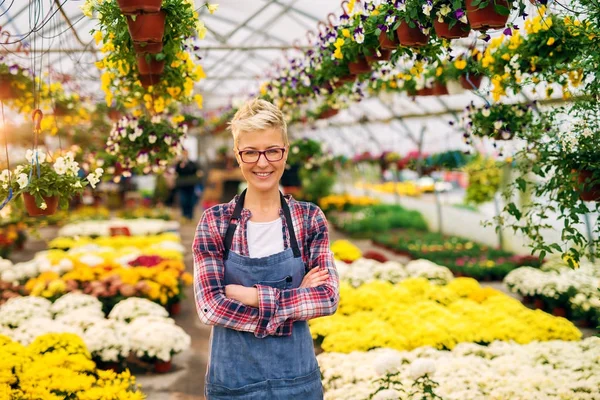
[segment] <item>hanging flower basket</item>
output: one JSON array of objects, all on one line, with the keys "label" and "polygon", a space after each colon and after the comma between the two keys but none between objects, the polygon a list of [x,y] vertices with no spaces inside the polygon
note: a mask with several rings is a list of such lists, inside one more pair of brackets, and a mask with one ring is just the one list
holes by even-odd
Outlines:
[{"label": "hanging flower basket", "polygon": [[46,216],[55,214],[58,206],[59,196],[51,196],[49,197],[43,196],[44,201],[46,204],[46,209],[42,209],[37,206],[35,200],[34,196],[28,193],[23,193],[23,198],[25,207],[27,211],[30,216]]},{"label": "hanging flower basket", "polygon": [[566,318],[567,316],[567,311],[565,307],[554,307],[552,311],[552,313],[554,316]]},{"label": "hanging flower basket", "polygon": [[351,74],[356,75],[371,72],[371,68],[366,59],[360,56],[359,56],[355,62],[349,62],[348,65],[349,70]]},{"label": "hanging flower basket", "polygon": [[466,75],[461,75],[459,79],[461,85],[464,89],[471,90],[477,89],[480,87],[483,76],[479,75],[469,74],[468,78],[468,80]]},{"label": "hanging flower basket", "polygon": [[320,113],[318,119],[327,119],[332,117],[338,114],[340,110],[331,108],[325,110]]},{"label": "hanging flower basket", "polygon": [[[593,185],[587,184],[584,190],[580,191],[580,199],[584,201],[600,201],[600,184],[595,184]],[[580,189],[586,182],[590,182],[593,176],[593,172],[588,170],[583,170],[581,171],[577,171],[577,178]]]},{"label": "hanging flower basket", "polygon": [[411,28],[407,23],[403,22],[397,29],[397,34],[400,44],[404,46],[413,47],[421,47],[427,45],[429,40],[429,36],[424,34],[418,27]]},{"label": "hanging flower basket", "polygon": [[135,42],[139,42],[162,43],[164,33],[166,13],[163,11],[151,14],[139,14],[135,16],[126,16],[129,32],[133,41]]},{"label": "hanging flower basket", "polygon": [[424,87],[424,88],[417,90],[416,96],[432,96],[434,95],[434,91],[433,87],[429,88],[428,87]]},{"label": "hanging flower basket", "polygon": [[145,55],[137,55],[136,60],[137,58],[138,70],[141,75],[160,75],[164,71],[165,61],[158,61],[151,57],[149,61]]},{"label": "hanging flower basket", "polygon": [[494,7],[497,4],[510,9],[508,0],[490,0],[489,4],[485,7],[480,9],[476,6],[472,6],[473,0],[466,0],[467,18],[472,29],[484,31],[490,29],[496,29],[503,28],[507,23],[509,15],[502,15],[497,12]]},{"label": "hanging flower basket", "polygon": [[117,0],[120,9],[123,14],[135,14],[141,12],[151,13],[155,13],[159,12],[162,4],[162,0]]},{"label": "hanging flower basket", "polygon": [[12,86],[12,80],[9,74],[2,74],[0,77],[0,99],[4,100],[9,99],[13,99],[17,98],[17,94]]},{"label": "hanging flower basket", "polygon": [[386,32],[381,32],[379,36],[379,42],[382,49],[391,50],[396,50],[400,44],[394,34],[393,39],[390,39]]},{"label": "hanging flower basket", "polygon": [[161,52],[163,48],[163,42],[133,42],[134,51],[138,54],[157,54]]},{"label": "hanging flower basket", "polygon": [[435,81],[433,88],[433,94],[437,96],[448,95],[449,93],[447,87],[445,83]]},{"label": "hanging flower basket", "polygon": [[172,362],[170,361],[156,361],[154,364],[154,372],[159,373],[165,373],[169,372],[172,368]]},{"label": "hanging flower basket", "polygon": [[366,60],[368,63],[372,63],[382,61],[389,61],[391,57],[392,53],[392,51],[390,50],[381,48],[379,51],[380,55],[374,54],[371,56],[365,56]]},{"label": "hanging flower basket", "polygon": [[439,22],[439,20],[435,18],[434,24],[434,28],[437,36],[446,39],[453,39],[467,37],[470,31],[470,26],[461,22],[457,22],[451,29],[449,23],[443,22]]},{"label": "hanging flower basket", "polygon": [[139,79],[141,83],[144,88],[148,88],[150,86],[155,85],[159,83],[161,79],[161,74],[156,74],[154,75],[141,75],[140,74]]}]

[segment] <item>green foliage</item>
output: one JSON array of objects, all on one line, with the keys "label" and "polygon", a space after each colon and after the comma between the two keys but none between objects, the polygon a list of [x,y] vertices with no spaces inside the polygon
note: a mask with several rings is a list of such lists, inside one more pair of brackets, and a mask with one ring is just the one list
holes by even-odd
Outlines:
[{"label": "green foliage", "polygon": [[466,171],[469,177],[469,185],[467,189],[465,201],[471,204],[482,204],[491,201],[500,188],[501,178],[501,171],[499,163],[492,159],[478,156],[466,167]]},{"label": "green foliage", "polygon": [[361,208],[354,212],[340,223],[340,229],[352,235],[365,236],[370,236],[374,233],[380,233],[399,228],[409,228],[419,230],[427,230],[427,224],[424,218],[418,211],[408,210],[398,205],[392,205],[382,204]]}]

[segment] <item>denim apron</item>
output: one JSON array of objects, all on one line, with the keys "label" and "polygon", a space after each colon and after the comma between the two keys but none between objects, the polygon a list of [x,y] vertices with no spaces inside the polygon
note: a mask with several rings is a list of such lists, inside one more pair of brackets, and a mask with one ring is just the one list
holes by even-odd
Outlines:
[{"label": "denim apron", "polygon": [[[256,338],[253,333],[238,331],[213,325],[211,338],[209,362],[206,379],[205,394],[208,400],[218,400],[231,399],[240,400],[291,399],[314,400],[323,399],[323,393],[320,372],[316,359],[311,335],[306,321],[294,321],[291,336],[268,336],[264,338]],[[305,274],[305,266],[297,243],[289,208],[285,199],[280,193],[281,202],[290,238],[290,246],[282,252],[270,256],[259,258],[245,257],[230,251],[234,233],[241,216],[246,190],[240,196],[232,215],[224,242],[225,252],[225,284],[235,284],[251,287],[256,284],[265,285],[284,290],[299,287]]]}]

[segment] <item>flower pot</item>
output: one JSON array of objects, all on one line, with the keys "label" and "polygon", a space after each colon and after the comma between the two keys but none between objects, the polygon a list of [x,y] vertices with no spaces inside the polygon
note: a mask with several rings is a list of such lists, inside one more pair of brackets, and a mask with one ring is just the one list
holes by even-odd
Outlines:
[{"label": "flower pot", "polygon": [[163,42],[133,42],[134,51],[138,54],[156,54],[161,52],[163,48]]},{"label": "flower pot", "polygon": [[379,56],[375,54],[371,56],[365,56],[366,60],[368,63],[372,63],[380,61],[389,61],[392,53],[391,50],[381,48],[379,51],[381,55]]},{"label": "flower pot", "polygon": [[461,75],[459,79],[460,81],[461,86],[465,89],[470,90],[474,90],[479,88],[480,87],[483,76],[479,75],[469,74],[468,79],[466,75]]},{"label": "flower pot", "polygon": [[576,326],[584,328],[588,328],[592,326],[592,323],[587,319],[579,319],[574,322]]},{"label": "flower pot", "polygon": [[472,29],[479,30],[498,29],[504,27],[508,20],[509,15],[501,15],[496,12],[494,8],[494,1],[498,4],[508,8],[510,8],[508,0],[491,0],[487,7],[480,9],[472,4],[474,0],[466,0],[467,18]]},{"label": "flower pot", "polygon": [[117,362],[107,362],[101,361],[96,363],[98,369],[105,370],[111,370],[117,373],[120,372],[121,368],[120,364]]},{"label": "flower pot", "polygon": [[65,106],[61,105],[56,105],[54,109],[53,110],[53,115],[59,117],[60,117],[72,114],[74,110],[70,109]]},{"label": "flower pot", "polygon": [[418,27],[411,28],[406,22],[402,22],[396,31],[400,44],[404,46],[415,47],[421,47],[427,45],[429,38],[429,36],[422,33]]},{"label": "flower pot", "polygon": [[350,74],[338,78],[338,80],[330,84],[331,89],[336,89],[344,85],[349,82],[354,82],[356,79],[356,75]]},{"label": "flower pot", "polygon": [[16,99],[17,95],[12,85],[12,80],[8,74],[2,74],[0,77],[0,99],[4,100],[9,99]]},{"label": "flower pot", "polygon": [[379,36],[379,42],[382,49],[391,50],[396,50],[400,44],[398,41],[396,36],[394,34],[393,39],[389,38],[386,32],[381,32]]},{"label": "flower pot", "polygon": [[523,296],[522,303],[525,304],[532,304],[534,301],[533,297],[531,296]]},{"label": "flower pot", "polygon": [[165,361],[167,362],[161,361],[156,361],[154,364],[154,371],[157,373],[165,373],[169,372],[172,368],[172,362],[170,361]]},{"label": "flower pot", "polygon": [[138,14],[134,20],[130,15],[126,18],[131,37],[134,42],[147,42],[162,43],[163,36],[164,32],[166,13],[163,11],[152,14]]},{"label": "flower pot", "polygon": [[351,74],[355,75],[372,72],[371,71],[371,67],[368,63],[366,59],[362,57],[360,57],[354,62],[349,62],[348,65],[349,70]]},{"label": "flower pot", "polygon": [[157,84],[160,82],[161,76],[160,74],[156,75],[141,75],[140,74],[139,79],[143,87],[146,88],[153,85]]},{"label": "flower pot", "polygon": [[162,4],[162,0],[117,0],[118,5],[120,9],[123,14],[134,14],[140,12],[140,11],[148,13],[155,13],[159,12]]},{"label": "flower pot", "polygon": [[338,114],[339,112],[339,110],[330,108],[321,112],[318,118],[321,119],[327,119],[332,117]]},{"label": "flower pot", "polygon": [[28,193],[23,193],[23,198],[25,207],[27,211],[30,216],[46,216],[55,214],[58,206],[59,196],[51,196],[49,197],[43,196],[44,201],[48,207],[44,210],[41,209],[36,205],[34,196]]},{"label": "flower pot", "polygon": [[140,75],[160,75],[164,71],[165,61],[158,61],[151,57],[149,61],[147,60],[145,55],[139,55],[135,58],[137,59],[138,69]]},{"label": "flower pot", "polygon": [[552,314],[555,316],[566,318],[567,314],[567,311],[565,307],[554,307],[553,311],[552,309]]},{"label": "flower pot", "polygon": [[424,87],[424,88],[417,90],[417,93],[415,93],[419,96],[430,96],[434,95],[434,91],[433,87],[429,88],[428,87]]},{"label": "flower pot", "polygon": [[170,304],[168,307],[168,311],[170,316],[172,316],[179,315],[181,311],[181,300],[180,302],[179,300],[175,302]]},{"label": "flower pot", "polygon": [[121,112],[117,110],[112,109],[110,110],[109,110],[107,114],[110,120],[111,119],[113,121],[117,121],[122,117],[122,113]]},{"label": "flower pot", "polygon": [[449,23],[441,22],[436,18],[434,22],[434,29],[438,37],[446,39],[453,39],[467,37],[471,29],[469,25],[461,22],[457,22],[452,28],[449,27]]},{"label": "flower pot", "polygon": [[[589,182],[592,178],[593,174],[592,171],[587,170],[578,171],[577,178],[580,190],[580,199],[584,201],[600,201],[600,183],[597,183],[591,186],[588,182],[586,185],[586,181]],[[585,187],[583,186],[585,183]]]},{"label": "flower pot", "polygon": [[544,300],[541,298],[536,297],[534,300],[534,307],[537,309],[544,310],[545,306]]},{"label": "flower pot", "polygon": [[433,94],[437,96],[446,95],[450,94],[449,93],[445,83],[437,82],[435,82],[433,88]]}]

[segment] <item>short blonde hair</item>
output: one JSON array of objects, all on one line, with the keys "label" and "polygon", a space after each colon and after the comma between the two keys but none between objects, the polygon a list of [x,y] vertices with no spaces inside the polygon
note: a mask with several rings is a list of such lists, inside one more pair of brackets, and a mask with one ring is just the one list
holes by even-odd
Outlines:
[{"label": "short blonde hair", "polygon": [[232,132],[234,140],[234,146],[237,148],[239,141],[239,135],[243,132],[256,131],[260,131],[272,128],[280,128],[285,147],[289,145],[289,141],[287,131],[287,126],[283,114],[280,109],[271,103],[265,100],[256,98],[247,102],[242,106],[238,110],[230,123],[230,128]]}]

